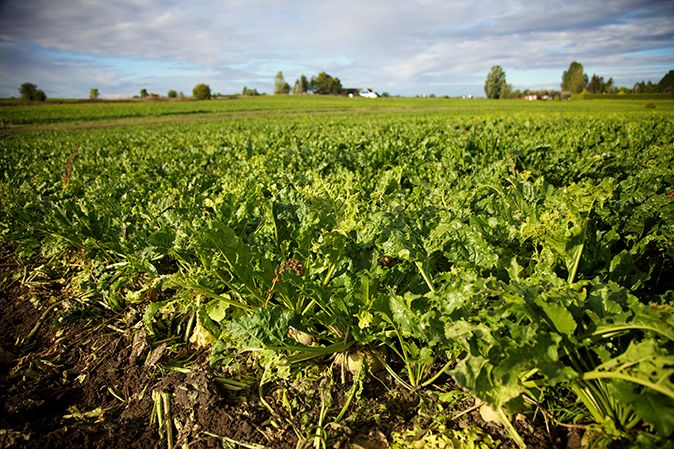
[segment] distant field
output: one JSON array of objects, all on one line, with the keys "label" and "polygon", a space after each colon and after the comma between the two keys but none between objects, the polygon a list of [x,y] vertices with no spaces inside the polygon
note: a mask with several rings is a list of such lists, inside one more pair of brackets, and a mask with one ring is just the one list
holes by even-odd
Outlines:
[{"label": "distant field", "polygon": [[245,447],[250,449],[569,448],[596,447],[672,448],[674,391],[674,101],[608,100],[558,102],[272,96],[197,102],[58,104],[0,107],[0,405],[0,441],[24,447],[60,447],[94,441],[102,447]]},{"label": "distant field", "polygon": [[482,115],[492,113],[505,114],[543,111],[547,113],[593,112],[605,112],[611,114],[623,112],[643,112],[647,102],[655,103],[657,109],[648,112],[674,111],[674,100],[614,100],[529,102],[521,100],[456,99],[433,98],[385,98],[371,99],[306,95],[308,96],[274,96],[250,97],[205,101],[145,102],[114,102],[14,105],[0,106],[0,131],[11,129],[40,129],[39,125],[51,125],[43,128],[108,126],[192,120],[203,121],[259,115],[341,113],[361,112],[365,113],[428,112],[439,112],[444,111],[462,115],[471,114]]}]

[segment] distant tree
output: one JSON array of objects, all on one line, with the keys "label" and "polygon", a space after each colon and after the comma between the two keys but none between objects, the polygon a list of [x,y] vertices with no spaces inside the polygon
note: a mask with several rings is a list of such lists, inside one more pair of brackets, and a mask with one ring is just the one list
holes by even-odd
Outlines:
[{"label": "distant tree", "polygon": [[611,77],[604,83],[603,88],[603,92],[606,93],[615,93],[617,90],[614,85],[614,81],[612,77]]},{"label": "distant tree", "polygon": [[320,72],[317,77],[312,77],[312,78],[309,84],[309,90],[317,94],[328,95],[339,95],[342,89],[341,81],[337,77],[333,77],[325,72]]},{"label": "distant tree", "polygon": [[34,101],[35,96],[38,89],[36,84],[27,82],[20,85],[19,91],[22,100],[27,101]]},{"label": "distant tree", "polygon": [[513,88],[511,84],[506,83],[500,98],[504,99],[513,98]]},{"label": "distant tree", "polygon": [[506,75],[501,66],[496,65],[491,68],[486,79],[484,88],[486,96],[491,99],[507,98],[511,88],[506,81]]},{"label": "distant tree", "polygon": [[659,92],[664,93],[674,93],[674,70],[670,70],[667,74],[665,74],[658,84],[658,88]]},{"label": "distant tree", "polygon": [[274,83],[274,95],[281,94],[288,94],[290,91],[290,86],[285,80],[282,71],[278,71],[275,76]]},{"label": "distant tree", "polygon": [[147,89],[144,88],[140,90],[140,98],[145,98],[149,95]]},{"label": "distant tree", "polygon": [[244,96],[258,96],[260,95],[257,89],[250,89],[245,86],[244,87],[241,94]]},{"label": "distant tree", "polygon": [[211,90],[209,85],[202,83],[198,83],[193,89],[193,98],[199,100],[207,100],[211,98]]},{"label": "distant tree", "polygon": [[175,90],[169,90],[167,94],[167,97],[170,98],[176,98],[178,94],[177,93]]},{"label": "distant tree", "polygon": [[19,90],[20,95],[22,100],[27,101],[46,101],[47,97],[45,93],[42,90],[38,89],[36,84],[27,82],[22,84]]},{"label": "distant tree", "polygon": [[584,72],[583,65],[577,61],[573,61],[567,70],[563,72],[561,86],[562,90],[569,91],[572,93],[580,93],[588,86],[588,76]]},{"label": "distant tree", "polygon": [[604,85],[604,81],[603,77],[593,74],[587,86],[587,92],[597,94],[603,92]]},{"label": "distant tree", "polygon": [[294,86],[293,89],[293,94],[304,94],[308,92],[309,90],[309,81],[303,73],[296,81]]},{"label": "distant tree", "polygon": [[645,85],[644,93],[657,93],[658,91],[658,85],[649,80]]},{"label": "distant tree", "polygon": [[90,100],[96,100],[99,98],[100,94],[98,89],[96,88],[90,88],[90,91],[89,96]]},{"label": "distant tree", "polygon": [[644,81],[640,81],[640,82],[635,83],[632,89],[632,92],[636,94],[639,94],[644,92],[645,90],[645,83]]}]

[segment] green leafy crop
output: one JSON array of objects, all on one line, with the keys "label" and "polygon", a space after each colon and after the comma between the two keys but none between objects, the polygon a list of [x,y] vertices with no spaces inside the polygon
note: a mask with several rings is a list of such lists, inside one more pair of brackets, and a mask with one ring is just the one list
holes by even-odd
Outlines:
[{"label": "green leafy crop", "polygon": [[[81,308],[104,306],[112,314],[131,306],[144,309],[146,330],[158,338],[210,347],[212,365],[225,364],[244,353],[275,352],[274,363],[328,363],[333,353],[366,353],[375,355],[365,366],[381,365],[398,384],[411,391],[459,386],[491,407],[518,445],[524,444],[511,420],[518,413],[574,408],[573,423],[595,429],[604,438],[636,442],[645,434],[661,442],[674,434],[674,192],[674,118],[667,110],[618,112],[572,110],[563,105],[546,110],[506,111],[453,111],[346,113],[262,117],[165,126],[7,135],[0,138],[0,238],[24,260],[40,260],[56,269],[66,257],[82,262],[77,276],[70,280]],[[487,447],[445,428],[424,441],[451,441],[454,447]],[[258,100],[262,107],[278,110],[277,100]],[[23,109],[12,122],[31,122]],[[136,105],[127,114],[154,114]],[[52,120],[48,116],[35,116],[35,124]]]}]

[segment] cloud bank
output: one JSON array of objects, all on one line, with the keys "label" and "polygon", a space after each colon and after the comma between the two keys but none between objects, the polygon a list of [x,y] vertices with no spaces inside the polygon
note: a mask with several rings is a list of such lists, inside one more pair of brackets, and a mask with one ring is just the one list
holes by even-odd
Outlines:
[{"label": "cloud bank", "polygon": [[300,74],[314,75],[323,70],[340,78],[344,86],[367,87],[396,94],[481,95],[485,76],[492,65],[502,65],[515,88],[558,87],[562,72],[574,59],[583,63],[587,72],[613,77],[618,85],[631,85],[642,78],[656,81],[674,66],[674,2],[621,0],[607,2],[596,0],[566,2],[510,0],[491,1],[385,0],[328,2],[322,1],[229,0],[225,1],[125,0],[102,2],[91,0],[0,0],[0,96],[16,95],[18,86],[25,81],[35,82],[50,96],[86,97],[90,87],[96,87],[105,95],[131,96],[143,88],[163,94],[170,88],[189,93],[196,82],[207,82],[217,92],[239,92],[244,85],[271,93],[274,74],[281,69],[291,85]]}]

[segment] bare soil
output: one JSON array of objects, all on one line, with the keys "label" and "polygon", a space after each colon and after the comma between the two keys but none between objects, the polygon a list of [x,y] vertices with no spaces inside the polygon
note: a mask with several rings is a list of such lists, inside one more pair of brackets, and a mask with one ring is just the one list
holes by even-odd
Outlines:
[{"label": "bare soil", "polygon": [[[176,446],[188,440],[194,448],[222,447],[220,439],[204,434],[202,430],[237,440],[266,443],[262,434],[255,431],[267,418],[254,403],[244,404],[241,398],[222,391],[203,361],[194,362],[187,373],[159,369],[158,359],[152,367],[143,363],[150,351],[162,357],[150,344],[145,333],[136,329],[140,316],[132,311],[121,324],[118,319],[90,317],[63,324],[57,321],[58,307],[45,313],[49,303],[55,300],[52,289],[41,287],[39,291],[21,286],[17,281],[4,290],[0,299],[0,343],[2,357],[0,365],[0,430],[0,447],[35,448],[146,448],[167,447],[167,437],[160,437],[157,424],[150,424],[154,404],[151,392],[165,392],[171,395],[171,418],[182,427],[175,430],[174,441]],[[275,447],[292,447],[288,444],[279,444]],[[32,338],[25,338],[34,330]]]},{"label": "bare soil", "polygon": [[[231,447],[237,444],[284,449],[313,446],[313,437],[302,432],[316,423],[321,411],[320,387],[308,381],[301,385],[284,380],[266,383],[262,388],[254,381],[247,387],[234,391],[221,381],[231,374],[225,367],[208,367],[208,355],[188,346],[181,353],[168,353],[166,342],[152,342],[143,328],[141,312],[131,309],[119,314],[64,313],[60,305],[67,293],[63,288],[64,281],[30,283],[19,279],[22,268],[9,251],[3,250],[0,260],[0,448],[153,448],[176,447],[204,448]],[[388,448],[391,432],[431,426],[439,409],[437,395],[428,392],[413,394],[397,386],[392,378],[384,373],[365,381],[361,397],[340,425],[331,427],[333,448],[348,447],[372,449]],[[527,422],[517,424],[530,447],[543,448],[567,447],[568,434],[564,430],[547,432],[538,422],[536,430]],[[476,424],[506,448],[515,447],[499,426],[482,421],[478,412],[473,410],[450,424],[458,429]],[[153,400],[163,394],[169,398],[170,410],[164,412],[165,424],[161,432]],[[333,388],[330,411],[339,410],[345,404],[347,388]],[[341,374],[326,361],[317,373],[335,370],[333,376],[336,380]],[[259,367],[244,367],[239,370],[249,369],[250,379],[259,379]],[[172,362],[182,358],[190,360],[178,369],[171,369]],[[467,399],[458,406],[469,410],[475,401]]]}]

